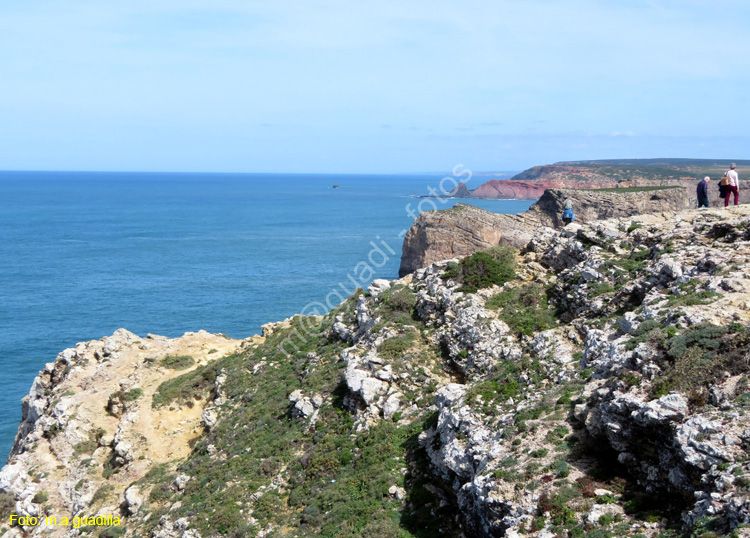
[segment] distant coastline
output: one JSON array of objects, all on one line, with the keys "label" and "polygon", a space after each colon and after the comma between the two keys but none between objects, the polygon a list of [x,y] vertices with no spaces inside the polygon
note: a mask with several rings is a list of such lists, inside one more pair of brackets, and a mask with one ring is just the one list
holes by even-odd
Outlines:
[{"label": "distant coastline", "polygon": [[750,161],[738,159],[665,159],[638,159],[558,162],[550,165],[535,166],[507,178],[505,173],[474,173],[473,177],[482,176],[493,177],[471,190],[466,183],[460,183],[450,192],[442,196],[436,194],[414,195],[417,198],[471,199],[494,200],[498,199],[517,200],[538,200],[548,188],[563,189],[591,189],[656,186],[674,186],[689,187],[705,176],[719,178],[732,162],[736,163],[741,177],[750,175]]}]

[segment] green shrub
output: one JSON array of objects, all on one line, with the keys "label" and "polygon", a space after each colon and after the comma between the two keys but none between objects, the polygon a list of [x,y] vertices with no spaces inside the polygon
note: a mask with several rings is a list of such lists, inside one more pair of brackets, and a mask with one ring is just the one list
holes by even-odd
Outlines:
[{"label": "green shrub", "polygon": [[443,274],[443,278],[455,280],[461,284],[457,291],[473,293],[480,289],[503,284],[516,278],[515,265],[516,251],[510,247],[500,246],[478,252],[462,259],[457,265],[450,268]]},{"label": "green shrub", "polygon": [[120,390],[115,392],[110,395],[107,405],[105,409],[110,414],[115,414],[115,408],[128,408],[127,404],[135,401],[143,395],[143,390],[139,388],[135,388],[127,391]]},{"label": "green shrub", "polygon": [[161,361],[161,365],[167,368],[177,370],[184,370],[189,368],[195,364],[195,360],[192,356],[188,355],[166,355]]},{"label": "green shrub", "polygon": [[610,514],[604,514],[599,517],[598,523],[603,526],[607,526],[613,523],[614,521],[614,515]]},{"label": "green shrub", "polygon": [[172,494],[172,490],[168,484],[163,483],[157,485],[152,488],[149,494],[149,502],[154,503],[160,503],[170,498]]},{"label": "green shrub", "polygon": [[590,293],[589,294],[590,297],[596,297],[606,293],[610,293],[616,291],[616,288],[607,282],[601,282],[589,286]]},{"label": "green shrub", "polygon": [[138,388],[134,388],[130,390],[123,393],[123,401],[127,402],[134,401],[141,397],[143,393],[142,389]]},{"label": "green shrub", "polygon": [[551,517],[550,521],[554,525],[565,525],[575,521],[575,513],[572,509],[568,507],[572,499],[581,495],[578,491],[569,487],[563,487],[556,493],[552,495],[545,493],[539,499],[537,507],[540,514],[549,512]]},{"label": "green shrub", "polygon": [[41,504],[45,503],[48,499],[49,498],[47,493],[43,491],[40,491],[35,494],[32,500],[33,502],[37,504]]},{"label": "green shrub", "polygon": [[557,478],[565,478],[569,476],[571,469],[569,464],[563,460],[559,460],[552,466],[552,470],[553,470]]},{"label": "green shrub", "polygon": [[691,327],[682,333],[663,340],[661,346],[664,352],[663,375],[654,381],[649,395],[654,399],[674,390],[691,395],[691,404],[699,406],[706,403],[704,393],[710,385],[717,382],[724,371],[737,375],[748,372],[748,365],[745,352],[750,346],[750,328],[737,324],[726,326],[717,326],[707,323],[702,323]]},{"label": "green shrub", "polygon": [[662,343],[667,336],[661,324],[654,320],[646,320],[640,324],[636,330],[631,333],[632,338],[625,343],[626,349],[631,350],[635,349],[639,343],[648,342],[657,347]]},{"label": "green shrub", "polygon": [[467,392],[466,403],[470,405],[475,403],[480,396],[484,403],[493,402],[500,399],[507,400],[508,398],[515,397],[520,394],[519,384],[516,380],[512,379],[501,382],[497,380],[487,380],[474,384]]},{"label": "green shrub", "polygon": [[[570,431],[568,427],[564,425],[561,425],[548,432],[547,437],[548,440],[553,441],[559,439],[561,439],[567,435]],[[566,401],[570,401],[569,397]]]},{"label": "green shrub", "polygon": [[715,301],[722,294],[708,290],[698,290],[699,281],[694,278],[689,281],[680,285],[679,286],[680,293],[668,296],[668,306],[691,306],[708,304]]},{"label": "green shrub", "polygon": [[384,302],[395,312],[410,313],[415,308],[417,300],[415,293],[405,286],[401,288],[398,288],[386,295]]}]

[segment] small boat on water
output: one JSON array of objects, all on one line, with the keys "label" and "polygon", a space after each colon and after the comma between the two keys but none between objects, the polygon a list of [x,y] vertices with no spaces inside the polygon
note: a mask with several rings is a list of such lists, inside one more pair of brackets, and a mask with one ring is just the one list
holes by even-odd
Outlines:
[{"label": "small boat on water", "polygon": [[334,184],[332,188],[340,188],[340,185],[338,184]]}]

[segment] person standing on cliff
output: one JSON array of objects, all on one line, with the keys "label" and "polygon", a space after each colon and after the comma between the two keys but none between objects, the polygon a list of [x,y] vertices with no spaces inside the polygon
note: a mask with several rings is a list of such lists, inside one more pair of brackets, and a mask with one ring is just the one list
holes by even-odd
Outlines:
[{"label": "person standing on cliff", "polygon": [[739,180],[738,175],[736,171],[736,164],[731,162],[730,169],[725,174],[728,180],[728,184],[726,187],[726,194],[724,207],[728,207],[730,195],[732,192],[734,195],[734,205],[737,206],[738,204],[739,192]]},{"label": "person standing on cliff", "polygon": [[710,206],[708,195],[708,187],[710,179],[708,175],[703,180],[699,182],[697,186],[697,190],[698,208],[704,207],[709,208]]},{"label": "person standing on cliff", "polygon": [[564,211],[563,212],[563,220],[566,226],[575,220],[575,216],[574,216],[572,200],[570,200],[569,196],[566,196],[564,200],[563,207]]}]

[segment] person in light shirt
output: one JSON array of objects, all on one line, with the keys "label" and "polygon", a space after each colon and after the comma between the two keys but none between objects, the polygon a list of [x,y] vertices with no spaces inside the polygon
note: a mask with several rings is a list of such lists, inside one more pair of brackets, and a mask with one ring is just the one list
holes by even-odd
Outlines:
[{"label": "person in light shirt", "polygon": [[725,174],[728,179],[728,184],[726,187],[726,194],[724,207],[728,207],[730,195],[732,192],[734,195],[734,205],[737,206],[738,204],[739,192],[739,180],[738,175],[736,171],[736,164],[731,162],[730,169]]}]

